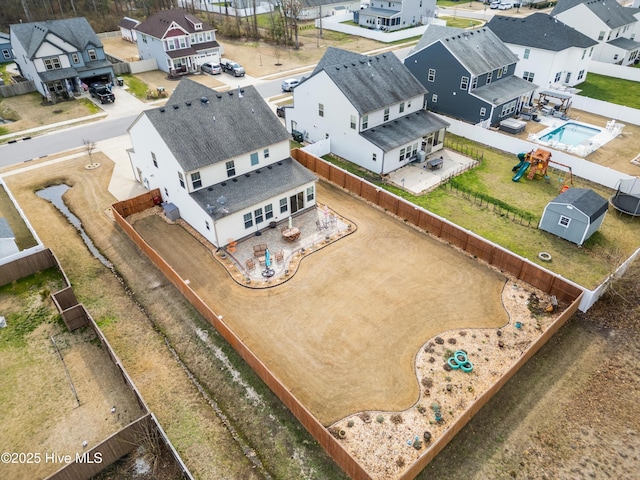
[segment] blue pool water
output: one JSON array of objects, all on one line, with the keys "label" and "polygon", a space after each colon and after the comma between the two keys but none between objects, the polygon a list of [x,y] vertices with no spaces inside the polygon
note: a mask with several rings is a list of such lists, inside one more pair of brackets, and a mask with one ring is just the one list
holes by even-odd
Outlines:
[{"label": "blue pool water", "polygon": [[555,141],[566,145],[575,146],[581,145],[584,142],[600,132],[600,129],[589,127],[574,123],[567,123],[539,138],[540,141],[547,142]]}]

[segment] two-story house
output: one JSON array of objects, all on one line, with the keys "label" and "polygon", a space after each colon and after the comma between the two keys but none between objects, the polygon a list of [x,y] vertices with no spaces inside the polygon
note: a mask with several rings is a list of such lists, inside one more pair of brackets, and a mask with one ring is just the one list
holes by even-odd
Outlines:
[{"label": "two-story house", "polygon": [[635,40],[635,36],[638,22],[634,14],[637,10],[624,7],[614,0],[560,0],[549,15],[574,28],[597,42],[592,59],[600,62],[628,65],[640,57],[640,43]]},{"label": "two-story house", "polygon": [[290,157],[289,134],[253,86],[221,93],[186,78],[181,80],[165,106],[147,110],[140,114],[128,130],[133,147],[129,152],[135,178],[148,189],[160,188],[163,202],[168,202],[177,207],[180,216],[215,246],[219,247],[257,232],[273,222],[280,222],[297,212],[313,207],[316,202],[315,175]]},{"label": "two-story house", "polygon": [[[495,15],[487,25],[519,58],[515,70],[516,75],[530,82],[534,82],[543,88],[557,87],[562,85],[573,87],[585,81],[589,64],[597,42],[571,27],[544,13],[535,13],[523,18]],[[523,32],[536,32],[531,35],[523,35]]]},{"label": "two-story house", "polygon": [[371,29],[387,31],[393,31],[417,25],[426,24],[429,18],[433,18],[436,10],[436,0],[371,0],[370,3],[364,4],[360,10],[354,11],[354,22],[363,27]]},{"label": "two-story house", "polygon": [[0,31],[0,63],[12,62],[14,58],[11,46],[10,34],[5,33]]},{"label": "two-story house", "polygon": [[111,63],[106,59],[102,43],[88,22],[84,17],[16,24],[10,25],[11,43],[15,57],[15,62],[24,78],[34,81],[36,89],[43,95],[49,98],[56,95],[65,96],[82,91],[82,84],[89,84],[94,82],[115,83],[115,75]]},{"label": "two-story house", "polygon": [[487,126],[499,124],[501,120],[513,116],[525,105],[531,102],[533,92],[537,89],[537,85],[514,75],[518,57],[487,27],[470,30],[430,25],[416,46],[404,61],[405,65],[429,92],[428,98],[430,110],[460,119],[472,123]]},{"label": "two-story house", "polygon": [[309,77],[304,79],[293,91],[294,107],[285,109],[287,129],[302,132],[305,139],[311,142],[329,139],[331,152],[376,173],[386,174],[403,166],[416,159],[419,151],[424,150],[428,153],[442,148],[447,123],[426,110],[424,105],[426,90],[403,65],[393,53],[380,54],[371,57],[330,47]]},{"label": "two-story house", "polygon": [[141,60],[155,59],[160,70],[175,75],[199,71],[201,65],[206,62],[219,63],[222,52],[221,47],[216,40],[216,31],[212,26],[193,15],[181,9],[173,9],[161,11],[152,15],[145,21],[134,27],[136,34],[135,38]]}]

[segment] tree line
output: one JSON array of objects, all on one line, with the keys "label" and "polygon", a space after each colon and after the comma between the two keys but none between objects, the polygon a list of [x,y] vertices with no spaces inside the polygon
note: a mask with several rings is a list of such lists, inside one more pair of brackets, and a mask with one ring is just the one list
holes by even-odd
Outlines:
[{"label": "tree line", "polygon": [[[265,25],[260,26],[256,12],[257,0],[230,0],[224,3],[224,12],[220,14],[210,11],[210,6],[206,1],[196,0],[2,0],[2,7],[0,11],[0,31],[9,32],[9,25],[14,24],[75,17],[86,17],[92,27],[97,33],[118,30],[118,23],[126,16],[142,20],[159,11],[174,8],[184,8],[214,26],[222,37],[233,38],[249,38],[253,40],[264,39],[276,45],[299,47],[298,30],[299,18],[303,8],[300,0],[268,0],[272,7]],[[245,7],[251,11],[250,15],[240,16],[238,10]],[[236,4],[239,9],[232,9]]]}]

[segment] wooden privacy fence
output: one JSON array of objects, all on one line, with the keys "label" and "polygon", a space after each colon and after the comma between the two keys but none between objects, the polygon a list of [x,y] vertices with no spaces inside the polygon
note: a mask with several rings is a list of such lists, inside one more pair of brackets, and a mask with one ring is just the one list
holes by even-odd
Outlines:
[{"label": "wooden privacy fence", "polygon": [[334,460],[350,477],[356,480],[370,480],[371,478],[361,465],[345,450],[337,440],[280,381],[269,369],[230,328],[214,310],[199,297],[179,275],[135,230],[124,218],[123,212],[136,213],[153,205],[153,198],[160,192],[156,190],[133,199],[117,203],[112,205],[113,214],[116,222],[147,257],[151,260],[198,311],[221,335],[260,377]]},{"label": "wooden privacy fence", "polygon": [[[6,264],[0,265],[0,286],[5,285],[17,280],[52,267],[59,268],[58,262],[53,253],[50,249],[45,249],[14,261]],[[68,282],[65,275],[65,280]]]},{"label": "wooden privacy fence", "polygon": [[4,85],[0,86],[0,96],[5,97],[10,97],[22,95],[28,93],[35,92],[36,90],[34,81],[30,80],[28,81],[19,82],[8,85]]},{"label": "wooden privacy fence", "polygon": [[429,233],[438,237],[497,268],[531,285],[548,294],[556,296],[560,300],[571,304],[583,291],[559,277],[516,255],[435,215],[430,212],[356,176],[337,167],[326,161],[300,149],[293,149],[292,156],[302,165],[328,180]]}]

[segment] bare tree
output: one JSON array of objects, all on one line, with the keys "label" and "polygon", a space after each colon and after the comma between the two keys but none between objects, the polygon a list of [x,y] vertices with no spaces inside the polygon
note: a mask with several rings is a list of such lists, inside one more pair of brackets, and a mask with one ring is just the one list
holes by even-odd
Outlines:
[{"label": "bare tree", "polygon": [[96,147],[96,142],[87,139],[83,139],[83,143],[85,146],[85,150],[87,154],[89,157],[89,163],[93,165],[92,156],[92,155]]},{"label": "bare tree", "polygon": [[299,49],[298,26],[299,17],[302,12],[303,6],[299,0],[283,0],[282,7],[284,11],[285,18],[290,19],[291,23],[291,28],[293,29],[295,37],[294,49]]}]

